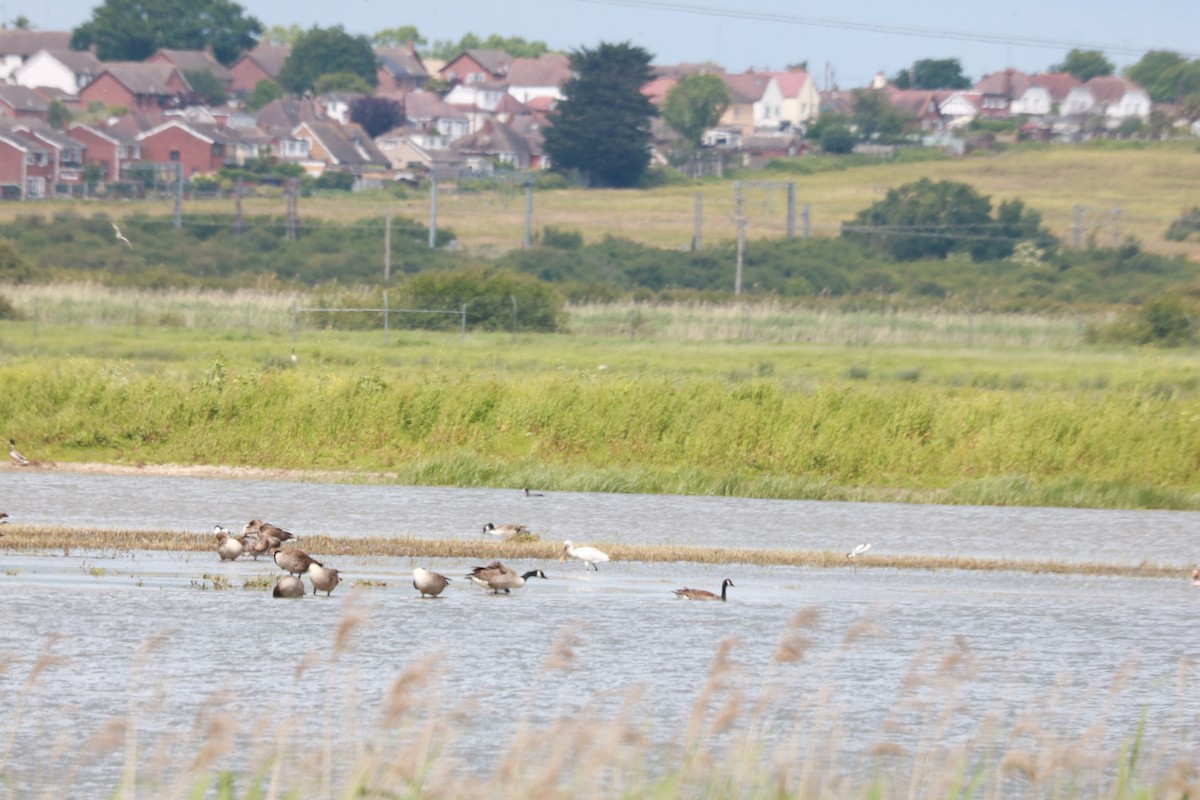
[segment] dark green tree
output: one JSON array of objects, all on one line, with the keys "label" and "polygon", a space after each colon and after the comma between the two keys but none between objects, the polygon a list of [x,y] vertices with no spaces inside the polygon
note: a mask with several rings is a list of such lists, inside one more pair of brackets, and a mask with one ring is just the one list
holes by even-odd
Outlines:
[{"label": "dark green tree", "polygon": [[317,80],[313,91],[319,95],[336,93],[357,94],[370,94],[373,90],[360,75],[348,72],[336,72],[321,75]]},{"label": "dark green tree", "polygon": [[1137,62],[1128,68],[1125,72],[1126,77],[1146,89],[1155,102],[1178,102],[1188,95],[1200,92],[1200,60],[1189,61],[1179,54],[1172,51],[1162,50],[1154,50],[1148,52]]},{"label": "dark green tree", "polygon": [[944,258],[952,252],[967,252],[976,260],[1007,258],[1019,241],[1034,241],[1043,246],[1055,241],[1042,227],[1040,214],[1026,209],[1020,200],[1012,200],[1001,204],[997,217],[993,218],[991,201],[969,185],[951,181],[935,182],[924,179],[889,190],[885,198],[859,213],[854,219],[843,225],[843,237],[863,244],[900,262],[928,258]]},{"label": "dark green tree", "polygon": [[940,89],[964,89],[972,87],[972,82],[963,74],[960,61],[954,57],[946,59],[924,59],[916,61],[909,69],[900,71],[892,78],[892,83],[896,88],[929,90]]},{"label": "dark green tree", "polygon": [[570,62],[575,75],[564,87],[566,97],[550,115],[550,124],[543,130],[545,151],[558,172],[577,171],[593,186],[628,187],[637,185],[650,163],[651,120],[658,112],[640,89],[654,77],[650,66],[652,57],[645,49],[626,43],[602,43],[594,49],[584,48],[571,53]]},{"label": "dark green tree", "polygon": [[54,98],[49,105],[47,115],[47,122],[51,127],[59,130],[63,129],[71,122],[73,115],[67,106],[60,99]]},{"label": "dark green tree", "polygon": [[718,76],[710,74],[686,75],[667,93],[662,112],[664,121],[694,147],[699,146],[704,132],[715,125],[729,106],[731,99],[728,87]]},{"label": "dark green tree", "polygon": [[404,120],[404,115],[400,104],[391,98],[372,96],[365,96],[354,99],[351,103],[349,111],[351,120],[362,127],[367,134],[374,138],[399,126]]},{"label": "dark green tree", "polygon": [[263,31],[262,22],[246,14],[241,6],[229,0],[106,0],[93,9],[91,18],[72,32],[71,48],[81,50],[94,47],[98,58],[104,61],[117,60],[142,61],[163,48],[194,50],[211,48],[217,61],[229,65],[244,51],[253,48]]},{"label": "dark green tree", "polygon": [[359,75],[369,87],[377,86],[376,59],[369,39],[361,35],[355,36],[347,33],[341,25],[325,29],[314,26],[300,35],[294,44],[277,77],[280,84],[288,91],[298,95],[315,90],[317,80],[323,75],[346,72]]},{"label": "dark green tree", "polygon": [[207,70],[184,70],[183,74],[191,88],[196,100],[205,105],[222,105],[228,100],[225,85],[215,76]]},{"label": "dark green tree", "polygon": [[897,138],[911,125],[915,122],[912,117],[896,109],[886,91],[866,89],[858,89],[854,91],[852,120],[861,139],[868,141],[874,140],[891,141]]},{"label": "dark green tree", "polygon": [[371,37],[374,44],[383,47],[406,47],[410,42],[419,47],[427,45],[427,39],[421,35],[417,27],[412,25],[405,25],[397,27],[383,29],[378,31]]},{"label": "dark green tree", "polygon": [[259,81],[245,100],[247,108],[253,111],[257,111],[275,100],[283,97],[285,93],[282,87],[277,82],[267,79]]},{"label": "dark green tree", "polygon": [[528,41],[519,36],[505,37],[493,33],[485,39],[469,32],[458,40],[435,40],[429,50],[429,54],[432,58],[448,61],[471,49],[480,49],[502,51],[513,57],[528,58],[536,58],[550,51],[549,45],[541,41]]},{"label": "dark green tree", "polygon": [[1085,82],[1094,77],[1112,75],[1114,71],[1114,65],[1098,50],[1085,50],[1076,48],[1069,51],[1063,62],[1050,66],[1050,72],[1067,72],[1081,81]]}]

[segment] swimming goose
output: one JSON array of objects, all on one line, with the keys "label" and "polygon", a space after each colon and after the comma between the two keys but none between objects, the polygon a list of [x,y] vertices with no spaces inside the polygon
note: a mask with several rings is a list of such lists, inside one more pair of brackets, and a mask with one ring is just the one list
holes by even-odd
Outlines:
[{"label": "swimming goose", "polygon": [[414,568],[413,573],[413,585],[420,593],[422,598],[426,597],[435,598],[444,590],[450,580],[439,573],[428,571],[422,568]]},{"label": "swimming goose", "polygon": [[527,527],[523,525],[506,524],[498,526],[490,522],[483,525],[483,533],[496,536],[511,537],[527,531]]},{"label": "swimming goose", "polygon": [[9,454],[14,463],[19,466],[29,466],[31,462],[16,449],[15,443],[15,439],[10,438],[10,449]]},{"label": "swimming goose", "polygon": [[598,572],[597,562],[607,562],[610,560],[609,555],[591,546],[575,547],[571,541],[568,540],[564,542],[563,552],[559,559],[560,564],[569,556],[585,562],[585,569],[589,564]]},{"label": "swimming goose", "polygon": [[273,589],[273,597],[288,598],[293,598],[302,597],[305,593],[305,588],[303,582],[297,577],[291,575],[287,575],[280,578]]},{"label": "swimming goose", "polygon": [[227,560],[235,560],[242,555],[244,548],[243,542],[232,536],[229,531],[218,525],[213,529],[217,540],[217,551],[222,561]]},{"label": "swimming goose", "polygon": [[545,495],[540,492],[533,492],[528,488],[524,488],[524,495],[527,497],[541,497]]},{"label": "swimming goose", "polygon": [[734,585],[731,579],[726,578],[723,582],[721,588],[721,593],[719,596],[706,590],[686,588],[673,590],[678,598],[690,600],[716,600],[725,601],[727,588]]},{"label": "swimming goose", "polygon": [[291,548],[289,549],[273,549],[272,554],[274,561],[280,568],[293,575],[300,575],[308,571],[313,564],[324,566],[302,550]]},{"label": "swimming goose", "polygon": [[326,591],[328,597],[341,580],[337,569],[325,566],[312,559],[307,571],[313,585],[314,595],[319,591]]},{"label": "swimming goose", "polygon": [[864,553],[873,546],[869,543],[863,543],[855,546],[853,550],[845,555],[847,559],[852,559]]},{"label": "swimming goose", "polygon": [[499,593],[502,589],[506,594],[510,594],[510,589],[523,587],[528,579],[535,577],[547,579],[546,575],[540,570],[533,570],[520,575],[497,560],[486,567],[475,567],[472,572],[466,577],[479,587],[492,589],[493,593]]}]

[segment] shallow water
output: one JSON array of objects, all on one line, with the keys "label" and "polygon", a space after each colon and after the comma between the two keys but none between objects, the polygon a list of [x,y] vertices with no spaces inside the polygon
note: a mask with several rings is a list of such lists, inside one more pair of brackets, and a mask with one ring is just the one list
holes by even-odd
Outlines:
[{"label": "shallow water", "polygon": [[[124,768],[125,745],[105,751],[102,733],[113,720],[135,719],[142,772],[152,771],[158,747],[167,763],[186,764],[206,740],[206,720],[223,711],[239,721],[238,748],[252,748],[255,731],[294,718],[298,748],[307,736],[348,746],[378,734],[377,718],[390,685],[405,669],[431,663],[419,707],[444,711],[453,740],[444,753],[485,774],[525,720],[535,728],[561,716],[612,719],[635,687],[642,693],[637,707],[652,741],[678,742],[721,642],[731,639],[730,679],[750,700],[770,694],[761,735],[769,746],[801,751],[830,723],[827,744],[848,768],[884,739],[914,746],[927,739],[938,708],[937,740],[950,743],[971,735],[989,713],[1011,727],[1028,714],[1069,744],[1091,734],[1113,750],[1145,714],[1148,739],[1194,758],[1200,749],[1200,680],[1186,667],[1200,660],[1200,590],[1181,580],[857,568],[811,569],[613,562],[591,572],[578,563],[514,562],[519,571],[541,567],[548,576],[508,595],[491,596],[462,579],[472,562],[429,559],[420,564],[456,578],[441,599],[421,601],[410,585],[412,559],[338,558],[345,582],[332,596],[283,602],[241,586],[248,579],[279,574],[269,561],[221,563],[214,553],[12,553],[1,550],[0,695],[20,703],[0,724],[0,745],[12,736],[8,784],[86,798],[111,792]],[[22,523],[207,531],[218,521],[230,528],[257,515],[303,534],[455,536],[475,534],[484,521],[518,521],[547,537],[599,542],[706,544],[836,550],[871,539],[873,551],[1188,564],[1197,559],[1198,514],[904,506],[553,493],[526,499],[520,492],[33,473],[0,475],[5,510]],[[814,612],[811,626],[802,627],[804,657],[790,663],[774,656],[792,621],[805,609]],[[735,582],[726,604],[680,602],[670,591],[683,585],[716,590],[725,576]],[[341,651],[330,650],[341,625],[362,619]],[[62,657],[29,682],[40,655]],[[551,657],[568,636],[569,668]],[[214,590],[214,577],[228,579],[230,589]]]}]

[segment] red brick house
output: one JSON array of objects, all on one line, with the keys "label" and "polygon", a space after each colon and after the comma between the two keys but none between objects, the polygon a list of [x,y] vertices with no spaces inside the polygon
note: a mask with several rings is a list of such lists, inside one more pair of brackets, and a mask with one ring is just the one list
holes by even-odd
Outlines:
[{"label": "red brick house", "polygon": [[450,83],[473,83],[504,80],[514,59],[505,52],[479,49],[471,49],[465,51],[447,63],[439,72],[440,76]]},{"label": "red brick house", "polygon": [[16,85],[0,85],[0,117],[11,119],[30,119],[45,120],[48,114],[49,102],[41,92],[28,87]]},{"label": "red brick house", "polygon": [[94,163],[101,167],[101,180],[108,182],[122,181],[126,167],[141,160],[141,145],[136,139],[114,128],[98,124],[73,123],[67,129],[71,137],[85,146],[84,159],[85,164]]},{"label": "red brick house", "polygon": [[176,118],[172,118],[153,128],[138,135],[144,161],[158,163],[181,162],[184,177],[215,173],[227,164],[232,163],[238,140],[235,132],[222,126],[192,123]]},{"label": "red brick house", "polygon": [[423,89],[428,81],[429,75],[420,57],[411,45],[405,48],[375,48],[375,54],[378,60],[377,75],[378,83],[376,93],[381,94],[402,94]]},{"label": "red brick house", "polygon": [[0,132],[0,197],[8,199],[38,199],[46,197],[53,184],[53,156],[50,149],[28,135],[19,131],[6,130]]},{"label": "red brick house", "polygon": [[234,96],[241,97],[251,93],[261,80],[275,81],[291,50],[290,46],[260,44],[251,51],[243,54],[229,69],[232,77],[231,90]]},{"label": "red brick house", "polygon": [[176,67],[182,72],[205,72],[213,76],[222,86],[226,94],[230,94],[233,81],[233,75],[229,69],[216,60],[211,51],[203,50],[180,50],[163,48],[147,59],[145,63],[165,63]]},{"label": "red brick house", "polygon": [[49,180],[52,186],[63,185],[79,185],[83,183],[83,173],[85,145],[67,133],[50,127],[44,123],[36,121],[30,123],[13,124],[10,130],[28,137],[46,149],[50,160]]},{"label": "red brick house", "polygon": [[181,71],[169,63],[115,62],[106,64],[104,70],[90,83],[80,91],[80,103],[85,109],[95,102],[111,107],[121,106],[134,111],[175,108],[180,107],[192,91]]}]

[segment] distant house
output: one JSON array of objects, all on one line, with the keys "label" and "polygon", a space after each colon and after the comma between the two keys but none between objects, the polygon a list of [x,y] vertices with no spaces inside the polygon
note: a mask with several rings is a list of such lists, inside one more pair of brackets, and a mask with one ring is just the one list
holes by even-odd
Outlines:
[{"label": "distant house", "polygon": [[72,123],[67,129],[73,139],[83,144],[85,148],[84,164],[93,163],[100,165],[101,179],[107,182],[117,182],[122,180],[124,169],[130,165],[141,161],[141,146],[136,138],[114,128],[99,124]]},{"label": "distant house", "polygon": [[429,92],[413,92],[405,95],[403,99],[404,113],[410,126],[427,131],[436,131],[452,141],[468,134],[470,130],[470,120],[468,115],[450,105],[435,93]]},{"label": "distant house", "polygon": [[351,123],[344,125],[331,122],[302,122],[292,134],[294,138],[308,142],[309,150],[307,158],[299,161],[309,174],[318,177],[327,170],[335,170],[349,172],[361,178],[370,173],[382,172],[390,167],[390,162],[360,126]]},{"label": "distant house", "polygon": [[67,95],[78,96],[81,89],[93,81],[103,68],[102,63],[91,52],[68,50],[41,50],[29,58],[13,75],[14,82],[22,86],[33,88],[53,88]]},{"label": "distant house", "polygon": [[536,98],[551,98],[556,101],[564,99],[562,87],[573,76],[568,57],[557,53],[546,53],[535,59],[525,58],[512,58],[506,77],[508,93],[522,103],[527,103]]},{"label": "distant house", "polygon": [[776,84],[781,98],[779,119],[789,127],[800,128],[817,118],[820,112],[820,95],[810,74],[805,71],[774,72],[772,77]]},{"label": "distant house", "polygon": [[31,119],[46,120],[49,108],[49,102],[43,94],[33,89],[24,86],[10,85],[0,85],[0,117],[11,119]]},{"label": "distant house", "polygon": [[45,31],[14,29],[15,30],[0,29],[0,82],[11,82],[14,73],[30,58],[38,52],[44,50],[69,50],[72,34],[68,31]]},{"label": "distant house", "polygon": [[1097,76],[1069,92],[1063,104],[1063,114],[1101,114],[1111,123],[1118,123],[1125,119],[1135,117],[1143,119],[1149,119],[1152,104],[1148,93],[1138,85],[1124,78],[1113,76]]},{"label": "distant house", "polygon": [[945,127],[949,129],[957,129],[965,127],[980,115],[983,94],[972,90],[939,90],[933,92],[939,111],[945,121]]},{"label": "distant house", "polygon": [[134,111],[160,110],[182,107],[187,96],[191,94],[191,88],[178,67],[165,63],[111,62],[105,64],[103,71],[80,92],[80,101],[85,108],[96,102],[109,107],[121,106]]},{"label": "distant house", "polygon": [[233,73],[216,59],[210,50],[189,50],[161,49],[146,59],[146,63],[165,63],[177,67],[182,73],[195,72],[202,72],[211,75],[223,88],[227,95],[232,93]]},{"label": "distant house", "polygon": [[392,48],[376,47],[375,52],[378,63],[376,72],[378,83],[377,92],[383,94],[405,93],[423,90],[428,82],[429,74],[423,62],[412,45],[401,48]]},{"label": "distant house", "polygon": [[506,83],[496,80],[482,80],[456,84],[444,97],[445,102],[469,118],[471,132],[478,131],[495,113],[508,93]]},{"label": "distant house", "polygon": [[645,96],[657,107],[661,109],[664,104],[668,94],[678,83],[680,79],[670,76],[661,76],[655,78],[641,87],[641,93]]},{"label": "distant house", "polygon": [[53,186],[83,184],[84,153],[87,146],[66,132],[51,128],[43,122],[13,124],[10,129],[33,139],[46,149],[50,161],[48,178]]},{"label": "distant house", "polygon": [[51,149],[36,139],[20,131],[10,130],[0,130],[0,196],[9,199],[40,199],[46,197],[53,182],[53,155]]},{"label": "distant house", "polygon": [[231,93],[237,97],[243,97],[253,91],[259,82],[263,80],[275,81],[291,50],[290,46],[261,44],[237,59],[229,69],[231,76]]},{"label": "distant house", "polygon": [[981,94],[980,107],[980,117],[990,119],[1003,119],[1019,115],[1040,117],[1055,113],[1071,89],[1081,84],[1077,79],[1066,73],[1046,73],[1030,75],[1015,69],[1010,68],[1003,71],[986,75],[974,85],[974,89]]},{"label": "distant house", "polygon": [[456,177],[466,166],[466,159],[450,147],[450,138],[435,129],[422,129],[408,126],[398,128],[376,137],[375,144],[391,164],[393,169],[411,173],[435,174],[447,178]]},{"label": "distant house", "polygon": [[191,123],[178,118],[171,118],[159,125],[138,135],[144,161],[160,164],[175,162],[180,164],[185,177],[215,173],[225,166],[235,164],[239,141],[236,131],[220,126]]},{"label": "distant house", "polygon": [[516,169],[530,169],[533,163],[533,151],[528,141],[510,126],[495,120],[488,120],[481,129],[452,143],[452,148],[464,157],[467,166],[471,171],[483,174],[492,174],[495,163],[503,164]]},{"label": "distant house", "polygon": [[939,131],[944,129],[946,121],[941,112],[935,92],[927,90],[901,90],[888,87],[879,91],[885,91],[894,109],[905,114],[914,117],[920,130],[925,131]]},{"label": "distant house", "polygon": [[752,135],[758,128],[779,128],[782,117],[782,96],[770,73],[756,72],[747,72],[736,74],[724,74],[720,76],[729,90],[731,103],[718,122],[719,128],[740,130],[743,136]]},{"label": "distant house", "polygon": [[513,60],[506,52],[480,49],[469,49],[449,61],[439,72],[443,79],[451,83],[475,83],[489,81],[505,81]]}]

